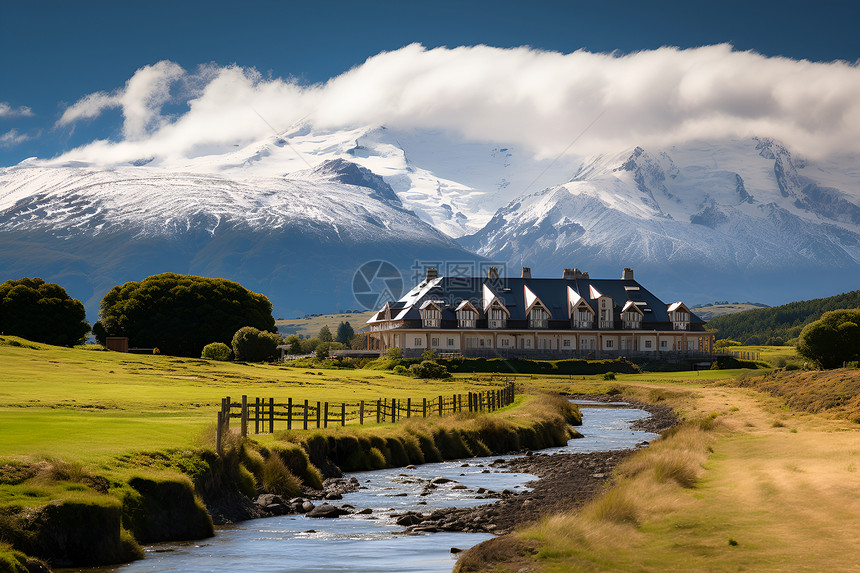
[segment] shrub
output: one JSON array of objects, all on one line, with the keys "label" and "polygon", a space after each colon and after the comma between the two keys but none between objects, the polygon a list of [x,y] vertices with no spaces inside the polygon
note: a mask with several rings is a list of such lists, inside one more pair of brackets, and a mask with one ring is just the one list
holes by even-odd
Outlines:
[{"label": "shrub", "polygon": [[386,357],[393,360],[400,359],[403,357],[403,350],[398,347],[394,347],[387,350]]},{"label": "shrub", "polygon": [[281,341],[281,337],[274,333],[259,330],[249,325],[238,330],[235,334],[232,341],[233,350],[236,360],[252,362],[257,362],[272,359],[276,356],[277,348]]},{"label": "shrub", "polygon": [[205,346],[201,354],[201,358],[219,361],[227,361],[231,360],[233,353],[232,348],[221,342],[214,342]]},{"label": "shrub", "polygon": [[397,364],[393,369],[393,373],[400,375],[407,375],[409,372],[407,368],[403,365],[401,364]]},{"label": "shrub", "polygon": [[442,379],[451,377],[451,374],[448,372],[446,367],[429,360],[425,360],[419,364],[414,364],[409,367],[409,371],[411,375],[417,378],[428,379]]},{"label": "shrub", "polygon": [[604,373],[603,378],[604,380],[609,381],[616,380],[616,376],[615,373],[610,371],[611,372],[608,372]]}]

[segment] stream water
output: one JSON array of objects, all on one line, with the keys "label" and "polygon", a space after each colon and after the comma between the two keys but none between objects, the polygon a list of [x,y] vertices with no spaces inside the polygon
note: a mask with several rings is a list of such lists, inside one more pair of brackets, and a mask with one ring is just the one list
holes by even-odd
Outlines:
[{"label": "stream water", "polygon": [[[475,490],[480,487],[492,490],[525,490],[525,483],[534,479],[534,475],[502,472],[487,466],[493,459],[515,457],[511,455],[424,464],[411,471],[400,468],[354,473],[363,488],[332,503],[336,505],[350,504],[357,509],[372,508],[373,514],[352,515],[334,519],[310,519],[301,514],[253,520],[218,529],[212,539],[186,543],[167,543],[147,546],[145,559],[122,566],[85,570],[100,573],[140,573],[175,571],[194,573],[222,571],[286,572],[451,572],[456,559],[449,551],[453,547],[465,549],[493,536],[489,534],[461,533],[438,533],[415,535],[401,535],[404,529],[394,523],[389,514],[412,510],[426,513],[436,508],[473,506],[494,502],[490,499],[475,499]],[[566,446],[542,450],[542,453],[579,453],[628,449],[643,441],[655,438],[655,434],[630,429],[630,422],[649,416],[645,411],[622,407],[592,407],[597,403],[582,403],[583,425],[577,428],[585,437],[570,441]],[[445,477],[464,485],[467,489],[438,488],[428,497],[419,496],[427,479]]]}]

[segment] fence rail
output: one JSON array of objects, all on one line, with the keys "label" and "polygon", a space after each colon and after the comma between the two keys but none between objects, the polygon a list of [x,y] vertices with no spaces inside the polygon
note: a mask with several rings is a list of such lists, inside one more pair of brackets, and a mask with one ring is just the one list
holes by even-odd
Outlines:
[{"label": "fence rail", "polygon": [[331,402],[288,399],[284,402],[271,397],[266,398],[242,396],[240,401],[234,401],[229,397],[223,397],[217,419],[216,450],[221,454],[222,435],[230,428],[231,420],[239,420],[240,433],[244,438],[251,430],[255,434],[274,433],[276,426],[289,430],[296,429],[327,428],[329,424],[338,425],[393,422],[414,417],[442,416],[465,411],[472,412],[493,411],[513,403],[515,397],[514,382],[506,378],[503,387],[479,392],[469,392],[465,394],[440,395],[433,398],[380,398],[374,401],[342,402]]}]

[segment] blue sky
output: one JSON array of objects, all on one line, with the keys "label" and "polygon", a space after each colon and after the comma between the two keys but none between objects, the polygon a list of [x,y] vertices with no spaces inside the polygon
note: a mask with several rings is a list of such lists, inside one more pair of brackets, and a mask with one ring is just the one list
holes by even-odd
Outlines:
[{"label": "blue sky", "polygon": [[[56,126],[65,109],[90,93],[118,90],[141,68],[167,59],[190,72],[205,64],[254,68],[265,77],[295,79],[300,85],[323,82],[361,64],[381,51],[393,51],[415,42],[427,48],[485,45],[505,48],[523,46],[564,53],[579,50],[628,53],[668,46],[687,48],[728,42],[738,51],[753,50],[763,55],[826,62],[843,59],[854,65],[860,55],[855,25],[860,19],[860,3],[828,1],[806,2],[665,2],[624,1],[608,2],[406,2],[400,1],[352,2],[96,1],[82,2],[17,0],[3,2],[0,41],[0,166],[11,165],[29,156],[52,157],[96,139],[118,140],[123,137],[122,115],[116,108],[72,125]],[[166,102],[164,113],[183,114],[185,101]]]}]

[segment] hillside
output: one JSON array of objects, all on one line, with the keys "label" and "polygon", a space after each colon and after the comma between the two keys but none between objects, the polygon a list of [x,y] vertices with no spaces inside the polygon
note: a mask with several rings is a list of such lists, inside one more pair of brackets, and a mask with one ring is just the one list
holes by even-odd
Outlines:
[{"label": "hillside", "polygon": [[759,343],[765,343],[769,337],[780,337],[787,341],[798,336],[805,325],[816,320],[826,311],[847,308],[860,308],[860,291],[853,291],[830,297],[790,303],[777,307],[754,310],[712,318],[708,323],[708,328],[717,330],[717,339],[729,338],[748,344],[757,344],[750,337],[757,337]]},{"label": "hillside", "polygon": [[760,304],[735,303],[729,304],[713,304],[691,308],[695,314],[704,320],[708,321],[716,317],[738,313],[763,308],[768,306]]},{"label": "hillside", "polygon": [[282,319],[276,320],[276,326],[281,335],[299,334],[305,337],[317,336],[321,328],[327,325],[335,337],[338,325],[342,322],[349,322],[353,329],[357,332],[376,311],[372,311],[316,315],[310,315],[305,318],[289,319]]}]

